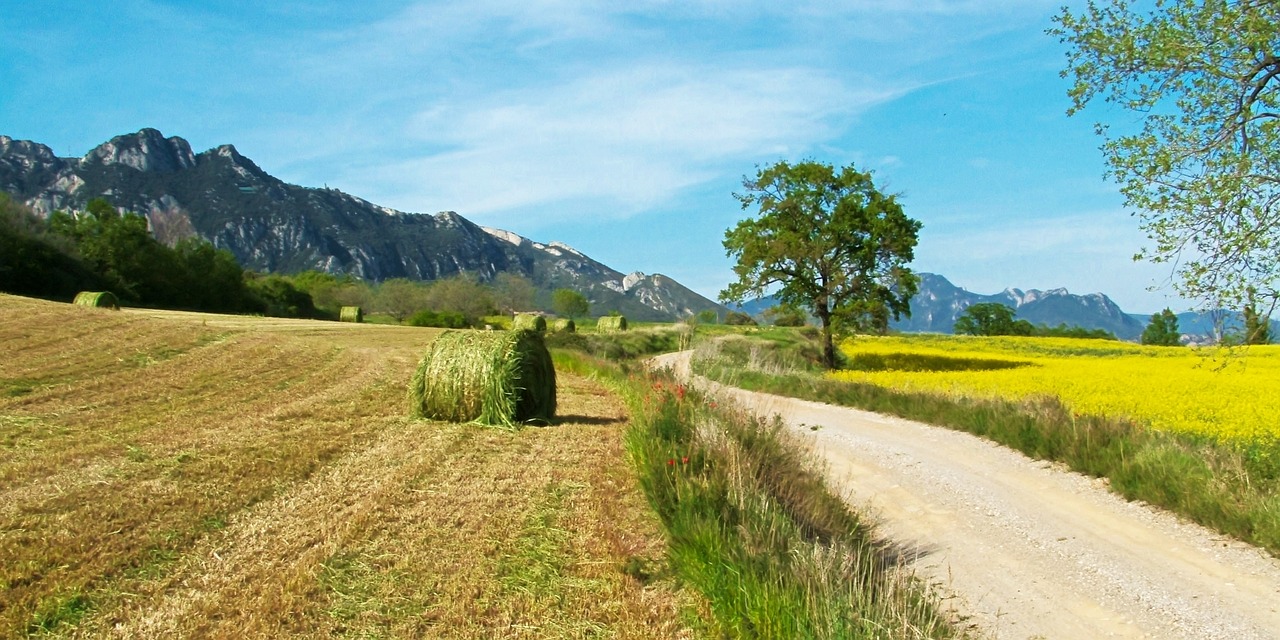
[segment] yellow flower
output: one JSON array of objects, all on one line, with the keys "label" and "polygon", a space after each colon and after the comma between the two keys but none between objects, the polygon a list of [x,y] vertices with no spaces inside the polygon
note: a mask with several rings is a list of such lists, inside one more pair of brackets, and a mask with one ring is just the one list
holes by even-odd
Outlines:
[{"label": "yellow flower", "polygon": [[[1113,341],[1046,338],[916,335],[874,338],[860,337],[843,342],[842,350],[854,365],[879,363],[881,370],[849,370],[829,374],[836,379],[867,382],[890,388],[960,396],[1019,399],[1041,396],[1056,396],[1072,413],[1127,417],[1156,429],[1202,435],[1225,441],[1243,442],[1280,439],[1280,346],[1251,347],[1245,354],[1214,359],[1215,353],[1179,347],[1149,347]],[[912,367],[893,366],[910,361]]]}]

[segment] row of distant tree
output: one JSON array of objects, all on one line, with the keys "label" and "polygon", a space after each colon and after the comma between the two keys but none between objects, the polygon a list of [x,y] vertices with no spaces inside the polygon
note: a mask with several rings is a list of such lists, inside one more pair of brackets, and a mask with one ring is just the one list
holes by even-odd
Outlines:
[{"label": "row of distant tree", "polygon": [[[1022,319],[1016,319],[1016,311],[1009,306],[998,303],[981,303],[969,306],[956,320],[953,331],[958,334],[989,336],[1033,336],[1078,338],[1117,339],[1112,333],[1099,329],[1088,329],[1062,324],[1056,327],[1036,325]],[[1139,341],[1144,345],[1179,346],[1182,342],[1177,316],[1168,308],[1152,316]],[[1249,303],[1243,311],[1243,326],[1239,331],[1223,336],[1222,341],[1228,343],[1258,345],[1272,342],[1269,319],[1254,310],[1253,305]]]},{"label": "row of distant tree", "polygon": [[[43,298],[70,300],[79,290],[111,290],[127,305],[307,318],[336,318],[342,306],[361,306],[367,313],[388,315],[398,322],[427,326],[463,327],[478,324],[487,315],[537,309],[546,304],[530,279],[504,272],[487,284],[468,274],[430,282],[393,279],[379,283],[314,271],[291,275],[261,274],[243,269],[231,253],[199,238],[184,239],[172,248],[154,239],[143,216],[120,212],[104,199],[91,200],[80,214],[55,212],[46,220],[0,192],[0,291]],[[588,299],[578,291],[562,288],[551,293],[550,305],[562,316],[576,318],[588,315]]]},{"label": "row of distant tree", "polygon": [[1106,339],[1117,340],[1114,334],[1102,329],[1088,329],[1077,326],[1069,326],[1064,323],[1054,327],[1033,324],[1025,319],[1016,319],[1015,309],[1001,303],[978,303],[968,307],[958,316],[954,326],[954,333],[961,334],[987,336],[1025,336]]}]

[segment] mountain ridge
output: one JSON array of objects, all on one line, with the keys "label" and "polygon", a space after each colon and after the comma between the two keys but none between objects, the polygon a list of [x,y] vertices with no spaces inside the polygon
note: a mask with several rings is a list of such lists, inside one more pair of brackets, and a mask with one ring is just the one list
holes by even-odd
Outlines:
[{"label": "mountain ridge", "polygon": [[[1080,295],[1070,293],[1065,287],[1046,290],[1009,288],[995,294],[977,294],[951,283],[945,276],[921,271],[919,289],[910,302],[911,316],[890,323],[891,329],[906,332],[953,333],[955,320],[971,305],[981,303],[998,303],[1014,308],[1018,317],[1036,324],[1079,326],[1088,329],[1104,329],[1122,339],[1135,340],[1146,325],[1136,317],[1126,313],[1105,294],[1095,293]],[[755,316],[777,302],[767,297],[745,303],[741,308]]]},{"label": "mountain ridge", "polygon": [[45,217],[54,210],[82,210],[90,198],[106,197],[115,207],[145,215],[158,240],[171,244],[185,237],[198,236],[232,252],[244,267],[263,272],[292,273],[313,269],[333,273],[348,273],[374,282],[399,277],[430,281],[467,272],[486,282],[502,271],[530,277],[548,306],[550,291],[564,286],[584,292],[597,312],[616,311],[638,320],[671,320],[723,307],[664,275],[617,271],[562,242],[540,243],[508,231],[485,229],[451,210],[433,214],[401,212],[335,189],[294,186],[271,175],[228,143],[196,154],[182,137],[166,137],[157,129],[145,128],[135,133],[116,136],[78,158],[59,158],[46,144],[0,136],[0,188]]}]

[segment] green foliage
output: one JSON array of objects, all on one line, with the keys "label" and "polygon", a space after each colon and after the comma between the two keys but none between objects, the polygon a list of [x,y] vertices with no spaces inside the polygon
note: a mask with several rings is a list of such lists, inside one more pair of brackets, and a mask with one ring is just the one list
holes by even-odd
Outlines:
[{"label": "green foliage", "polygon": [[695,316],[696,322],[700,324],[717,324],[719,320],[718,315],[714,310],[709,309],[698,312]]},{"label": "green foliage", "polygon": [[589,310],[589,303],[585,295],[575,290],[564,288],[553,290],[552,297],[552,308],[557,314],[571,319],[586,316]]},{"label": "green foliage", "polygon": [[460,329],[469,326],[469,322],[461,313],[453,311],[436,311],[424,309],[412,314],[405,323],[412,326],[425,327],[451,328]]},{"label": "green foliage", "polygon": [[429,303],[427,290],[424,284],[403,278],[395,278],[382,281],[374,291],[374,304],[373,309],[378,312],[388,314],[400,322],[422,308],[443,308]]},{"label": "green foliage", "polygon": [[208,242],[198,238],[188,238],[180,241],[173,249],[179,269],[185,275],[182,279],[185,283],[183,291],[171,300],[175,306],[214,311],[241,311],[253,309],[256,305],[245,282],[244,272],[230,251],[216,248]]},{"label": "green foliage", "polygon": [[184,239],[171,249],[152,238],[145,218],[135,214],[118,212],[106,199],[91,199],[82,215],[74,216],[65,212],[54,212],[46,223],[4,197],[0,202],[0,268],[0,290],[23,294],[63,298],[75,293],[70,289],[107,289],[133,304],[216,311],[243,311],[261,308],[245,286],[244,273],[231,253],[196,238]]},{"label": "green foliage", "polygon": [[746,313],[739,311],[731,311],[726,314],[724,324],[732,326],[757,326],[756,320]]},{"label": "green foliage", "polygon": [[87,203],[85,211],[77,217],[59,211],[51,215],[49,223],[53,231],[71,239],[81,257],[108,281],[110,289],[123,299],[138,303],[163,304],[173,301],[185,294],[184,272],[175,253],[151,237],[145,217],[132,213],[121,214],[104,198],[95,198]]},{"label": "green foliage", "polygon": [[1115,335],[1103,329],[1087,329],[1062,323],[1055,327],[1044,325],[1033,325],[1028,321],[1015,318],[1016,312],[1009,306],[999,303],[977,303],[967,308],[957,318],[953,329],[956,334],[983,336],[1026,336],[1116,340]]},{"label": "green foliage", "polygon": [[313,270],[309,270],[289,276],[294,286],[306,292],[311,296],[316,309],[326,315],[337,317],[343,307],[352,306],[364,309],[373,309],[373,291],[369,284],[349,274],[337,275]]},{"label": "green foliage", "polygon": [[477,278],[469,274],[460,274],[453,277],[433,281],[427,289],[426,306],[431,309],[459,312],[473,324],[481,318],[494,312],[495,306],[492,294],[489,288],[479,282]]},{"label": "green foliage", "polygon": [[516,312],[533,310],[537,293],[535,285],[527,278],[517,274],[506,272],[501,272],[496,275],[490,285],[495,306],[497,310],[505,314],[512,314]]},{"label": "green foliage", "polygon": [[109,283],[76,254],[73,241],[53,232],[45,222],[24,206],[11,200],[7,194],[0,193],[0,291],[21,295],[70,300],[79,290],[96,290],[106,288]]},{"label": "green foliage", "polygon": [[796,307],[789,305],[777,305],[766,310],[764,314],[766,321],[775,326],[784,327],[801,327],[807,325],[807,319],[804,311]]},{"label": "green foliage", "polygon": [[1069,93],[1074,114],[1098,98],[1141,117],[1141,130],[1114,135],[1105,125],[1097,125],[1110,175],[1121,187],[1127,206],[1140,212],[1141,224],[1152,243],[1136,257],[1173,265],[1176,289],[1186,298],[1203,300],[1209,308],[1242,308],[1252,287],[1274,303],[1280,295],[1280,263],[1275,256],[1280,234],[1275,205],[1280,196],[1280,92],[1280,4],[1255,0],[1226,1],[1168,0],[1154,4],[1115,0],[1101,5],[1092,1],[1078,13],[1064,8],[1050,32],[1068,46],[1068,65],[1062,75],[1074,81]]},{"label": "green foliage", "polygon": [[961,334],[987,336],[1012,335],[1031,335],[1033,328],[1027,321],[1014,321],[1015,311],[1009,306],[998,303],[979,303],[969,306],[957,319],[954,326],[954,333]]},{"label": "green foliage", "polygon": [[760,217],[744,220],[726,232],[723,244],[728,255],[735,258],[736,280],[720,293],[722,300],[739,302],[748,297],[760,297],[776,285],[775,295],[782,303],[807,308],[820,321],[824,337],[824,353],[827,366],[835,367],[836,357],[832,334],[839,327],[856,327],[909,313],[909,299],[917,291],[918,279],[906,266],[912,259],[921,223],[906,216],[894,196],[881,193],[873,184],[870,173],[858,172],[852,165],[836,170],[832,165],[807,161],[792,165],[782,161],[758,171],[754,178],[744,179],[745,194],[734,194],[744,209],[758,207]]},{"label": "green foliage", "polygon": [[1062,323],[1055,327],[1051,327],[1044,325],[1037,325],[1030,334],[1039,337],[1055,337],[1083,339],[1119,340],[1114,334],[1104,329],[1088,329],[1077,326],[1070,326]]},{"label": "green foliage", "polygon": [[1178,326],[1178,319],[1170,309],[1166,308],[1159,313],[1153,315],[1148,325],[1141,334],[1141,343],[1145,345],[1172,346],[1179,346],[1181,337]]},{"label": "green foliage", "polygon": [[278,317],[307,318],[317,317],[317,312],[309,295],[294,285],[291,279],[277,275],[263,275],[246,273],[246,285],[259,306],[259,310],[266,315]]}]

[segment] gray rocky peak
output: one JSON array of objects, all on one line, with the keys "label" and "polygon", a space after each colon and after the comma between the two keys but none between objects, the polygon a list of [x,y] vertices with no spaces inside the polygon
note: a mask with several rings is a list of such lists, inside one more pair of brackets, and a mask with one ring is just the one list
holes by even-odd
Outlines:
[{"label": "gray rocky peak", "polygon": [[165,138],[160,131],[150,128],[145,128],[136,133],[118,136],[90,151],[82,160],[87,163],[120,164],[145,172],[169,173],[195,167],[195,156],[188,142],[180,137]]}]

